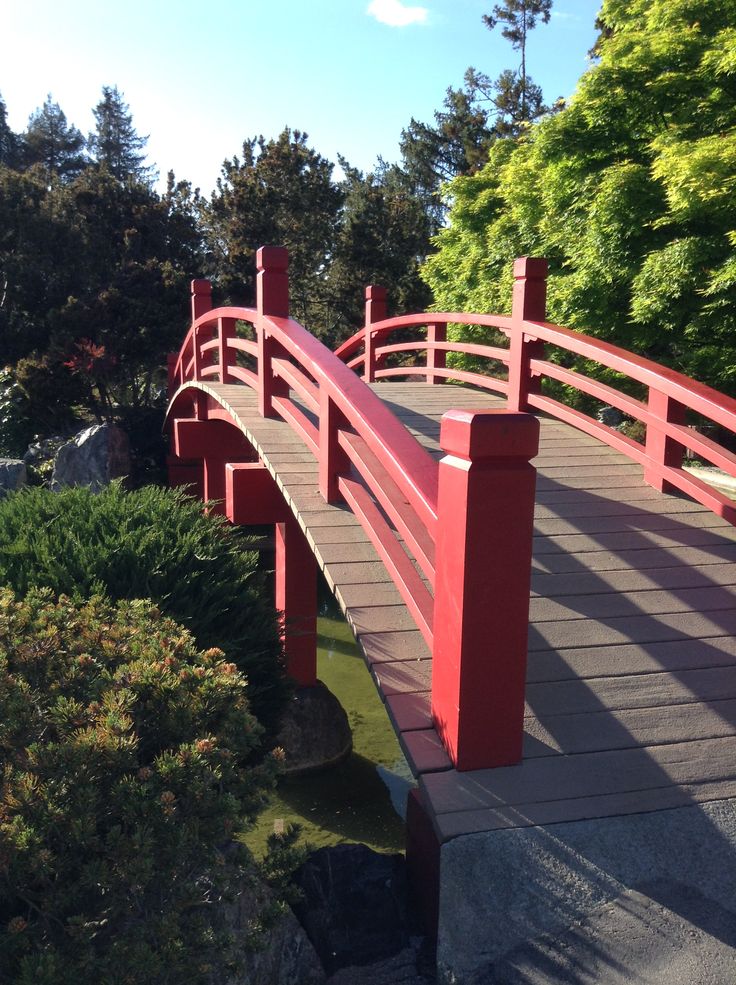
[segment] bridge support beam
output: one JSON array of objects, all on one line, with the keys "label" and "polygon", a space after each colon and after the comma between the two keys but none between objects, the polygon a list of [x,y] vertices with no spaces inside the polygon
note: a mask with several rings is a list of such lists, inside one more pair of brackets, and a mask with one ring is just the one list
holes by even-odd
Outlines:
[{"label": "bridge support beam", "polygon": [[514,764],[521,759],[522,747],[534,498],[536,470],[528,463],[538,452],[539,422],[531,415],[501,411],[452,410],[443,416],[440,443],[446,454],[440,463],[439,476],[432,694],[432,714],[437,729],[458,771]]},{"label": "bridge support beam", "polygon": [[288,675],[300,686],[313,686],[317,679],[316,656],[317,578],[317,563],[305,535],[294,517],[274,479],[261,462],[237,464],[229,463],[225,469],[225,512],[230,522],[246,525],[275,525],[275,605],[283,614],[282,635]]}]

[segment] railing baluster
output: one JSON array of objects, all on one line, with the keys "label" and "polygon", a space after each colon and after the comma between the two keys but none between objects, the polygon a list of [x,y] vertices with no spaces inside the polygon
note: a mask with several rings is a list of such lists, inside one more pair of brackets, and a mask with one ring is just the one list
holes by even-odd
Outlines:
[{"label": "railing baluster", "polygon": [[235,350],[229,347],[228,340],[236,338],[235,319],[229,318],[219,318],[218,323],[219,351],[219,361],[220,381],[223,383],[231,382],[229,368],[235,364],[236,360],[236,355]]},{"label": "railing baluster", "polygon": [[377,285],[371,285],[365,288],[365,324],[364,331],[365,335],[364,342],[365,355],[363,379],[369,383],[375,382],[375,372],[377,367],[375,355],[375,340],[372,329],[374,323],[384,320],[387,315],[387,293],[385,288]]},{"label": "railing baluster", "polygon": [[[428,370],[426,379],[428,384],[435,384],[439,382],[444,382],[444,377],[436,375],[433,370],[446,367],[446,354],[445,350],[427,349],[427,368]],[[440,324],[432,323],[427,326],[427,342],[432,343],[446,342],[447,334],[447,327],[445,323]]]},{"label": "railing baluster", "polygon": [[514,283],[512,303],[512,318],[514,322],[510,343],[508,409],[512,411],[525,411],[529,409],[527,397],[531,393],[540,393],[540,380],[531,376],[531,360],[544,358],[544,347],[543,343],[527,335],[521,327],[521,321],[546,321],[546,281],[548,266],[546,258],[523,257],[514,260]]},{"label": "railing baluster", "polygon": [[339,428],[346,426],[344,417],[322,383],[320,387],[319,435],[319,490],[327,503],[336,503],[342,498],[339,489],[339,476],[347,468],[347,458],[339,443],[338,436]]},{"label": "railing baluster", "polygon": [[[646,427],[645,449],[649,461],[645,467],[644,480],[660,492],[676,492],[678,488],[667,482],[665,477],[667,468],[681,468],[685,447],[654,424],[649,422]],[[659,421],[680,425],[685,423],[686,408],[681,402],[650,386],[648,400],[648,409]]]},{"label": "railing baluster", "polygon": [[452,410],[443,416],[440,443],[447,455],[440,461],[436,563],[432,696],[432,714],[438,731],[457,769],[466,770],[513,764],[521,760],[522,746],[535,478],[536,471],[528,462],[538,451],[539,421],[531,415],[501,411]]},{"label": "railing baluster", "polygon": [[258,381],[259,411],[263,417],[276,417],[273,405],[273,398],[276,392],[272,363],[272,357],[282,354],[280,348],[263,324],[263,316],[289,318],[288,252],[284,247],[264,246],[257,251],[257,303],[258,321],[256,326],[258,346]]}]

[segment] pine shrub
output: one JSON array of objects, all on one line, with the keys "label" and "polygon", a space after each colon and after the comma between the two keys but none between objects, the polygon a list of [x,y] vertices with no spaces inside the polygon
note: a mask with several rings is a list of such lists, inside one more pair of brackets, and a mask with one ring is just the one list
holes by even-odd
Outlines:
[{"label": "pine shrub", "polygon": [[0,582],[23,594],[33,587],[49,587],[55,594],[81,598],[103,593],[113,600],[151,598],[163,612],[190,630],[199,648],[220,647],[248,678],[250,707],[269,735],[274,733],[288,693],[276,615],[256,566],[257,554],[248,550],[243,536],[222,517],[203,515],[201,503],[179,491],[150,486],[128,493],[117,482],[96,495],[84,488],[71,488],[54,494],[43,488],[25,489],[0,501]]},{"label": "pine shrub", "polygon": [[55,600],[48,589],[31,591],[24,600],[2,588],[0,600],[0,981],[21,985],[197,985],[227,973],[233,953],[226,924],[220,919],[222,902],[232,897],[249,870],[246,851],[231,840],[234,831],[254,818],[273,782],[274,759],[253,761],[261,730],[248,708],[246,680],[218,649],[198,651],[190,634],[147,601]]}]

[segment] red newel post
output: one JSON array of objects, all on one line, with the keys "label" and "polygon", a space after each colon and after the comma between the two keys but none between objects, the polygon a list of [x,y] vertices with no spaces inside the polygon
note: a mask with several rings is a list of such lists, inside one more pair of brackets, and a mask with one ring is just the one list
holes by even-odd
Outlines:
[{"label": "red newel post", "polygon": [[439,476],[432,693],[432,714],[438,731],[458,771],[514,764],[521,759],[522,747],[535,478],[536,472],[529,462],[538,452],[539,422],[531,415],[501,411],[452,410],[443,416],[440,443],[447,455],[440,461]]},{"label": "red newel post", "polygon": [[[444,369],[446,366],[446,351],[429,348],[427,351],[427,375],[426,380],[428,384],[435,384],[439,382],[443,382],[445,378],[436,374],[434,370],[439,368]],[[446,341],[447,333],[447,326],[444,324],[431,324],[427,326],[427,341],[430,343],[438,343]]]},{"label": "red newel post", "polygon": [[372,325],[387,318],[387,292],[385,288],[377,285],[372,285],[365,288],[365,333],[364,344],[365,352],[364,373],[363,377],[366,382],[370,383],[375,381],[376,362],[375,353],[375,339],[372,329]]},{"label": "red newel post", "polygon": [[[201,279],[191,280],[191,313],[193,322],[212,309],[212,289],[209,281]],[[202,378],[201,371],[204,364],[200,348],[203,343],[213,338],[213,329],[209,326],[207,329],[197,328],[192,339],[194,363],[194,377],[197,381]]]},{"label": "red newel post", "polygon": [[288,675],[301,686],[313,686],[317,679],[316,653],[317,562],[305,535],[293,515],[289,511],[285,521],[276,524],[276,608],[283,612],[283,638]]},{"label": "red newel post", "polygon": [[512,411],[528,411],[528,394],[539,392],[540,379],[531,377],[530,361],[535,358],[543,358],[544,352],[543,343],[525,334],[521,326],[521,321],[546,321],[546,281],[548,270],[547,259],[522,256],[514,261],[514,283],[512,301],[512,318],[514,322],[510,345],[508,409]]},{"label": "red newel post", "polygon": [[272,398],[275,394],[274,378],[270,361],[276,353],[277,346],[262,322],[263,316],[288,318],[289,314],[288,252],[284,247],[263,246],[256,253],[257,272],[257,302],[258,322],[256,327],[258,342],[259,410],[263,417],[274,417]]},{"label": "red newel post", "polygon": [[[664,476],[664,467],[681,468],[684,454],[684,446],[668,435],[655,424],[646,424],[646,452],[650,461],[644,471],[644,480],[660,492],[676,492],[678,488],[667,482]],[[663,392],[650,388],[648,399],[648,409],[659,421],[680,425],[685,425],[686,413],[685,406]]]}]

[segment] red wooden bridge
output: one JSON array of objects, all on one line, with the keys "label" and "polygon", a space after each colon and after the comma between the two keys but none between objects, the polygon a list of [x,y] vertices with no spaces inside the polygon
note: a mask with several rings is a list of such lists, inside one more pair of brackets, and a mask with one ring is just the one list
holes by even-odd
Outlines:
[{"label": "red wooden bridge", "polygon": [[[258,252],[258,308],[212,308],[208,282],[193,282],[193,323],[171,369],[172,482],[194,482],[203,498],[217,500],[235,523],[277,524],[277,604],[285,613],[285,647],[291,676],[308,685],[315,677],[315,571],[321,567],[356,634],[419,785],[409,807],[409,839],[429,857],[443,841],[471,832],[646,812],[736,796],[736,537],[733,501],[682,466],[686,451],[734,476],[736,456],[687,422],[710,423],[736,433],[736,401],[662,366],[594,338],[545,322],[546,261],[530,258],[516,261],[512,315],[425,313],[386,319],[385,291],[367,288],[365,328],[333,353],[289,316],[286,252],[266,246]],[[641,442],[552,397],[542,381],[552,380],[643,423],[646,437]],[[485,327],[508,345],[451,341],[453,322]],[[599,382],[570,367],[575,356],[616,373],[620,388]],[[485,368],[472,372],[451,367],[450,353],[465,353]]]}]

